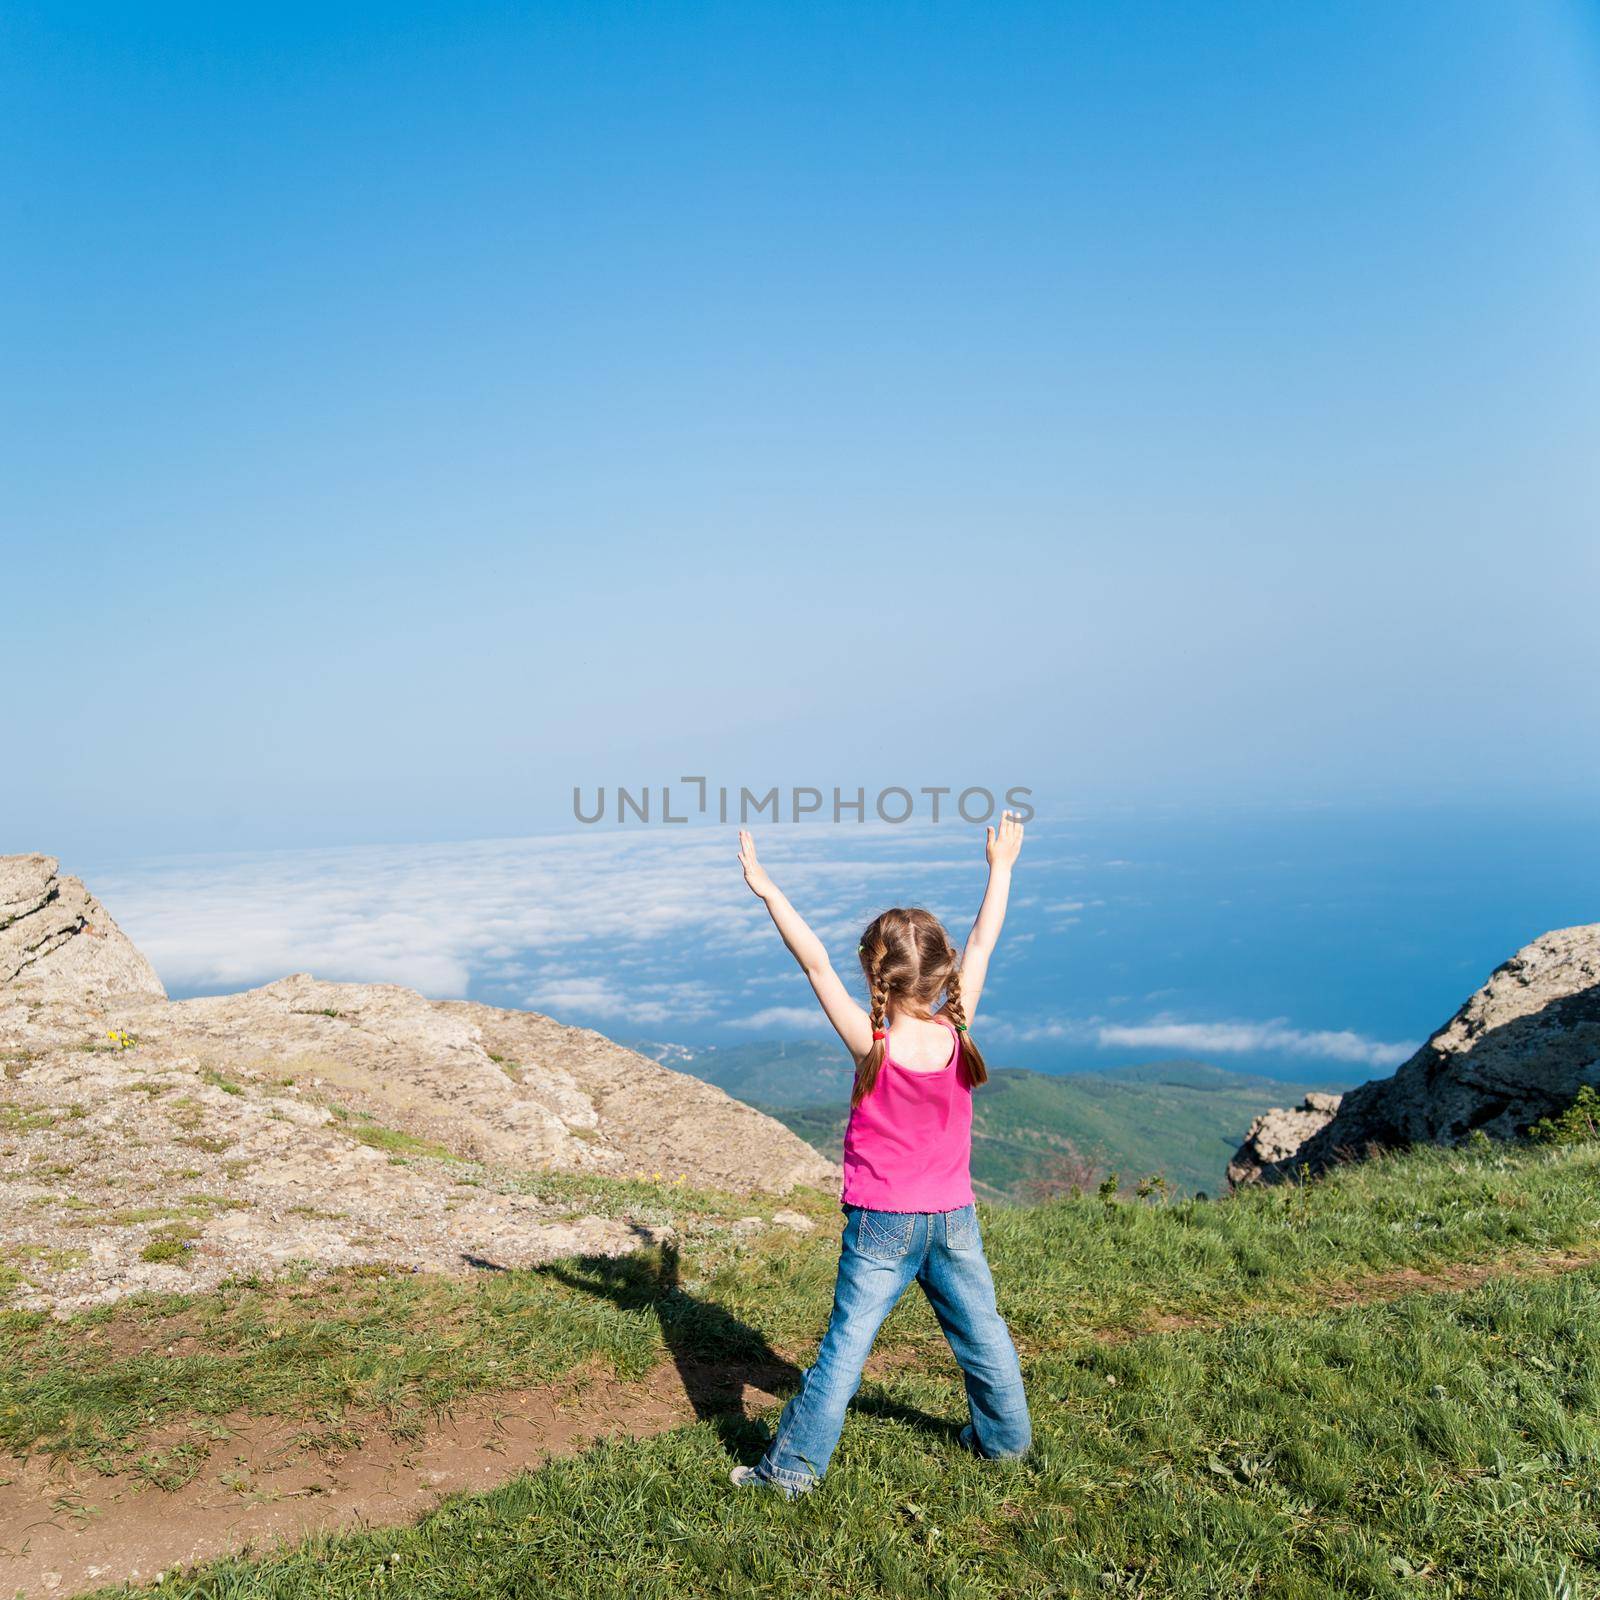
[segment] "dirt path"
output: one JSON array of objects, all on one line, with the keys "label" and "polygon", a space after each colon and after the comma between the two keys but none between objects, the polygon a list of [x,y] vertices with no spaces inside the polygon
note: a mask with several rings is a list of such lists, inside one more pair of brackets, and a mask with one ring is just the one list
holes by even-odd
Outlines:
[{"label": "dirt path", "polygon": [[[196,1477],[177,1491],[36,1459],[14,1467],[0,1491],[0,1597],[69,1596],[118,1581],[149,1582],[163,1571],[328,1530],[411,1522],[454,1492],[487,1490],[558,1455],[574,1454],[608,1435],[648,1437],[700,1418],[748,1415],[773,1405],[795,1369],[686,1368],[667,1360],[639,1384],[585,1374],[546,1388],[501,1392],[466,1400],[419,1439],[400,1440],[374,1426],[342,1457],[310,1451],[298,1442],[303,1424],[279,1417],[236,1416]],[[1385,1274],[1329,1286],[1298,1314],[1395,1299],[1419,1291],[1465,1291],[1499,1275],[1547,1276],[1600,1264],[1597,1250]],[[1135,1331],[1107,1331],[1108,1340],[1221,1325],[1221,1319],[1165,1317]],[[904,1351],[875,1357],[868,1370],[881,1378],[906,1364]]]},{"label": "dirt path", "polygon": [[[1430,1270],[1400,1268],[1315,1287],[1304,1306],[1283,1308],[1281,1314],[1295,1316],[1319,1314],[1347,1307],[1391,1301],[1418,1292],[1466,1292],[1496,1277],[1511,1275],[1526,1278],[1546,1277],[1600,1265],[1600,1243],[1591,1248],[1553,1252],[1544,1256],[1506,1257],[1485,1262],[1452,1264]],[[1247,1307],[1239,1318],[1172,1315],[1157,1316],[1136,1329],[1110,1331],[1104,1336],[1111,1341],[1155,1334],[1219,1326],[1227,1322],[1245,1320],[1260,1308]]]},{"label": "dirt path", "polygon": [[465,1401],[419,1439],[402,1440],[375,1428],[343,1456],[308,1450],[298,1442],[304,1423],[280,1417],[239,1416],[224,1420],[227,1433],[196,1476],[181,1488],[167,1492],[139,1480],[31,1459],[0,1492],[0,1596],[70,1595],[108,1583],[150,1581],[166,1569],[339,1527],[392,1525],[414,1520],[451,1492],[486,1490],[555,1456],[576,1453],[611,1433],[641,1438],[682,1425],[719,1401],[725,1412],[770,1405],[776,1397],[757,1386],[762,1374],[724,1373],[691,1395],[676,1364],[665,1362],[637,1385],[588,1376],[547,1388],[497,1393]]}]

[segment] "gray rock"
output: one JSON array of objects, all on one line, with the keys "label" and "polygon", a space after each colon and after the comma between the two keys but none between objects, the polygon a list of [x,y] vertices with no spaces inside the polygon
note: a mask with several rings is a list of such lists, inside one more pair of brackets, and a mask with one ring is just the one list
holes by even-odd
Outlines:
[{"label": "gray rock", "polygon": [[[1390,1078],[1368,1082],[1342,1096],[1336,1114],[1288,1152],[1257,1163],[1253,1176],[1270,1180],[1304,1165],[1315,1173],[1340,1160],[1418,1143],[1456,1144],[1478,1129],[1491,1138],[1510,1138],[1525,1133],[1532,1123],[1569,1105],[1583,1085],[1600,1085],[1600,923],[1545,933],[1511,958]],[[1244,1181],[1252,1181],[1250,1138],[1235,1159]]]},{"label": "gray rock", "polygon": [[575,1172],[592,1172],[739,1192],[786,1192],[797,1184],[829,1184],[837,1179],[833,1165],[782,1125],[696,1078],[665,1068],[591,1030],[569,1027],[543,1015],[465,1002],[432,1001],[402,986],[324,982],[301,973],[249,992],[173,1003],[165,1015],[188,1046],[229,1071],[253,1077],[282,1073],[317,1079],[309,1094],[442,1145],[459,1158]]},{"label": "gray rock", "polygon": [[164,996],[165,990],[152,967],[78,878],[59,875],[57,859],[39,854],[0,856],[0,990],[14,986],[35,998],[61,996],[69,998],[145,995]]},{"label": "gray rock", "polygon": [[[0,857],[0,1256],[26,1262],[9,1305],[61,1313],[145,1290],[208,1289],[230,1277],[305,1264],[317,1269],[380,1264],[411,1270],[464,1271],[527,1266],[570,1254],[618,1254],[672,1237],[676,1189],[785,1192],[800,1184],[837,1190],[838,1169],[787,1129],[707,1083],[661,1066],[597,1034],[532,1013],[429,999],[397,985],[325,983],[302,973],[242,994],[169,1002],[145,960],[76,879],[62,878],[48,856]],[[641,1179],[654,1186],[634,1196],[612,1179]],[[150,1245],[177,1237],[182,1250],[144,1254]],[[784,1212],[778,1226],[810,1224],[801,1212]]]},{"label": "gray rock", "polygon": [[1228,1183],[1233,1187],[1260,1180],[1265,1170],[1274,1169],[1289,1161],[1310,1138],[1332,1121],[1339,1108],[1341,1096],[1313,1090],[1307,1094],[1297,1108],[1273,1108],[1254,1119],[1242,1144],[1227,1168]]}]

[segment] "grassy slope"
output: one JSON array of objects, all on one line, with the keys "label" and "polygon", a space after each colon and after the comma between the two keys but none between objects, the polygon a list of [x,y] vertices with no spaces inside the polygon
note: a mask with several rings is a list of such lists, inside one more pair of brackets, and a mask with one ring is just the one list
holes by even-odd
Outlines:
[{"label": "grassy slope", "polygon": [[[729,1451],[708,1423],[648,1441],[615,1443],[449,1506],[410,1529],[323,1539],[259,1562],[231,1561],[165,1583],[163,1594],[279,1600],[305,1595],[795,1596],[1360,1596],[1557,1597],[1600,1593],[1600,1270],[1494,1280],[1466,1294],[1427,1294],[1329,1312],[1330,1288],[1394,1270],[1493,1258],[1508,1267],[1558,1249],[1600,1250],[1600,1149],[1428,1152],[1345,1170],[1320,1183],[1207,1204],[1070,1201],[987,1214],[988,1247],[1031,1386],[1038,1447],[1026,1465],[996,1468],[963,1456],[952,1441],[961,1388],[924,1305],[908,1299],[885,1331],[910,1357],[892,1380],[868,1385],[824,1491],[795,1505],[726,1488]],[[477,1369],[463,1385],[461,1345],[513,1343],[553,1317],[561,1339],[637,1373],[670,1339],[728,1357],[769,1345],[807,1355],[826,1311],[835,1239],[822,1229],[812,1240],[766,1239],[749,1249],[685,1248],[682,1275],[657,1298],[595,1299],[546,1271],[389,1294],[388,1340],[422,1332],[387,1382],[438,1398],[495,1378]],[[243,1312],[180,1359],[84,1354],[83,1327],[54,1330],[12,1317],[2,1360],[12,1391],[0,1406],[9,1441],[83,1451],[82,1420],[133,1402],[122,1423],[133,1440],[144,1416],[255,1399],[325,1415],[372,1398],[352,1377],[352,1349],[375,1353],[309,1285],[311,1299],[278,1315],[279,1337],[233,1344]],[[1160,1316],[1211,1317],[1217,1324],[1123,1339]],[[83,1320],[102,1333],[151,1306]]]},{"label": "grassy slope", "polygon": [[591,1451],[484,1495],[460,1498],[411,1529],[320,1539],[257,1563],[239,1559],[164,1585],[163,1593],[256,1600],[393,1595],[628,1597],[897,1597],[1217,1597],[1441,1596],[1469,1600],[1557,1600],[1596,1592],[1594,1485],[1600,1450],[1600,1275],[1544,1281],[1500,1280],[1466,1296],[1422,1296],[1300,1324],[1275,1320],[1033,1360],[1036,1451],[1023,1466],[987,1466],[957,1450],[943,1421],[958,1406],[958,1387],[948,1376],[908,1375],[868,1396],[897,1404],[899,1416],[849,1428],[825,1489],[795,1504],[725,1485],[727,1455],[709,1426]]},{"label": "grassy slope", "polygon": [[[1225,1186],[1225,1167],[1253,1117],[1270,1105],[1294,1103],[1304,1090],[1280,1081],[1232,1073],[1203,1063],[1180,1061],[1148,1064],[1096,1074],[1051,1075],[1023,1069],[998,1069],[974,1100],[973,1174],[981,1192],[991,1199],[1028,1199],[1030,1183],[1045,1172],[1050,1158],[1068,1144],[1129,1181],[1160,1172],[1181,1192],[1216,1192]],[[741,1094],[836,1160],[844,1132],[843,1098],[820,1105],[775,1104]]]},{"label": "grassy slope", "polygon": [[[33,1314],[0,1314],[0,1444],[118,1465],[158,1434],[242,1408],[323,1420],[378,1417],[407,1430],[431,1408],[465,1394],[548,1380],[591,1362],[634,1378],[667,1353],[667,1335],[717,1358],[754,1354],[767,1345],[805,1360],[826,1317],[837,1250],[837,1204],[823,1195],[805,1202],[821,1224],[810,1237],[777,1230],[744,1244],[719,1226],[749,1204],[665,1189],[656,1193],[654,1218],[674,1218],[684,1241],[674,1277],[655,1295],[590,1293],[564,1267],[456,1278],[351,1271],[297,1283],[244,1283],[210,1295],[143,1297],[57,1323]],[[1007,1316],[1028,1349],[1062,1349],[1100,1333],[1136,1330],[1157,1317],[1230,1315],[1244,1308],[1293,1310],[1316,1304],[1332,1284],[1392,1269],[1529,1256],[1585,1244],[1600,1235],[1600,1150],[1585,1149],[1474,1154],[1430,1152],[1343,1169],[1315,1186],[1249,1192],[1226,1201],[1103,1205],[1091,1199],[988,1212],[984,1224]],[[918,1298],[910,1296],[885,1327],[884,1343],[940,1350],[939,1332]],[[584,1205],[605,1204],[606,1195],[584,1193]],[[647,1197],[627,1185],[635,1209]]]}]

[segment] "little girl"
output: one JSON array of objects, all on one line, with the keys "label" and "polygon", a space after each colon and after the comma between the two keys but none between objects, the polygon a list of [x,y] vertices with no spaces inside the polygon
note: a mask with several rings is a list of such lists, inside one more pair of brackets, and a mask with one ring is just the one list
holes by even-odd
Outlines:
[{"label": "little girl", "polygon": [[863,934],[858,953],[870,996],[870,1015],[850,996],[817,937],[760,865],[749,832],[740,833],[740,860],[748,886],[763,902],[857,1066],[843,1153],[845,1225],[831,1318],[816,1360],[782,1413],[773,1442],[759,1465],[734,1469],[734,1484],[768,1484],[791,1496],[814,1487],[827,1469],[877,1331],[913,1279],[923,1288],[964,1374],[971,1416],[961,1442],[987,1458],[1020,1457],[1032,1439],[1018,1356],[999,1312],[976,1221],[970,1174],[972,1087],[987,1080],[986,1066],[968,1031],[1004,919],[1012,871],[1022,843],[1023,823],[1008,812],[987,832],[988,888],[960,960],[943,926],[925,910],[888,909]]}]

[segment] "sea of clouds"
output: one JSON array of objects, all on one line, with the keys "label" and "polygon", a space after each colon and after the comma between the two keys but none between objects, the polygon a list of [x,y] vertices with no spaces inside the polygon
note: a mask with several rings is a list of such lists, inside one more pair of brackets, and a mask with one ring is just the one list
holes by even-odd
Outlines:
[{"label": "sea of clouds", "polygon": [[[154,860],[98,877],[94,886],[176,996],[236,990],[305,970],[327,979],[404,984],[431,996],[524,1006],[623,1036],[712,1041],[823,1034],[826,1026],[737,868],[733,829],[659,827],[466,842],[284,851]],[[1288,1018],[1230,1017],[1227,994],[1206,996],[1205,1015],[1179,1014],[1156,1003],[1162,989],[1086,997],[1066,1015],[1056,1004],[1064,947],[1113,902],[1130,861],[1051,847],[1048,839],[1030,846],[985,1004],[984,1037],[1056,1061],[1104,1052],[1321,1062],[1381,1071],[1403,1060],[1415,1044],[1374,1038],[1352,1028],[1299,1026]],[[766,830],[762,857],[852,979],[860,927],[888,903],[923,903],[946,920],[959,943],[969,925],[985,883],[980,832],[946,825],[789,826]]]}]

